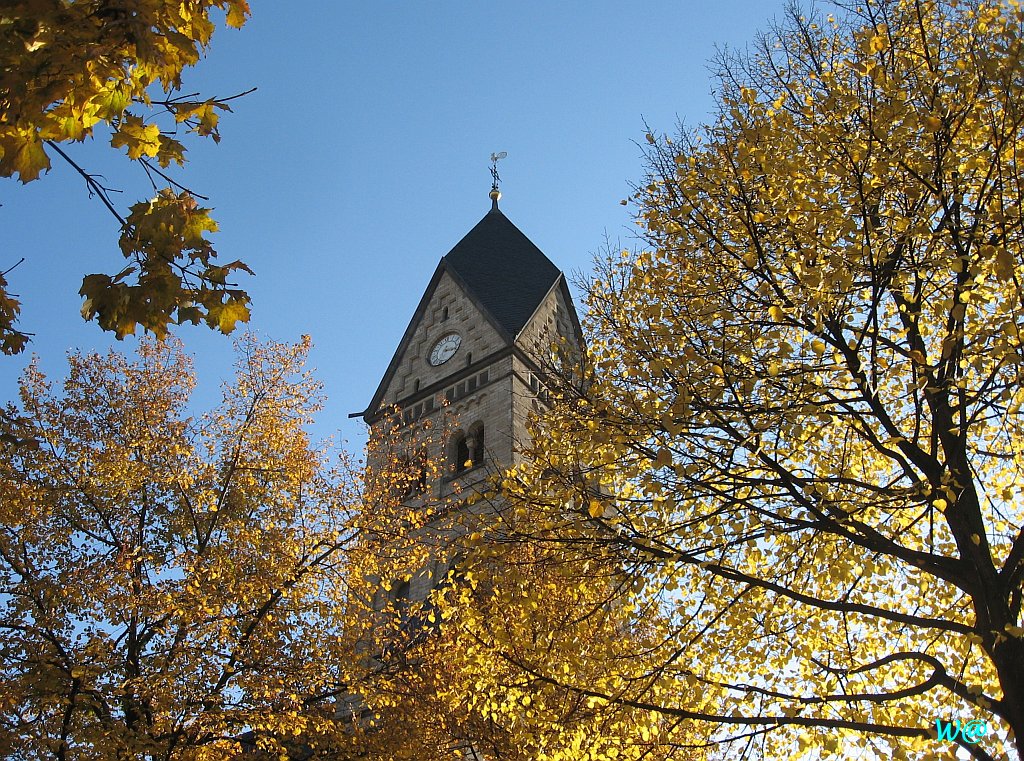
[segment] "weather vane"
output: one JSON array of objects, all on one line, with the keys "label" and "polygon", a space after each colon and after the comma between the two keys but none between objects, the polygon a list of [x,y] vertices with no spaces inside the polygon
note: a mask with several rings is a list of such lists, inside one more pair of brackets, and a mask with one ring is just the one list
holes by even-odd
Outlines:
[{"label": "weather vane", "polygon": [[492,153],[490,157],[491,165],[490,171],[492,176],[492,192],[498,192],[499,190],[500,178],[497,169],[497,162],[507,157],[507,152],[503,151],[497,153]]}]

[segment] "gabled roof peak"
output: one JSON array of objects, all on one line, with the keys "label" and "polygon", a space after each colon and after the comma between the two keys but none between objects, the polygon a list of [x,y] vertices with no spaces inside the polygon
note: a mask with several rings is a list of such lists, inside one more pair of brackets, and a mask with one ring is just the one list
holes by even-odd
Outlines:
[{"label": "gabled roof peak", "polygon": [[511,341],[519,334],[560,275],[558,268],[497,208],[497,199],[492,197],[492,209],[453,248],[443,259],[446,266],[458,276],[466,287]]}]

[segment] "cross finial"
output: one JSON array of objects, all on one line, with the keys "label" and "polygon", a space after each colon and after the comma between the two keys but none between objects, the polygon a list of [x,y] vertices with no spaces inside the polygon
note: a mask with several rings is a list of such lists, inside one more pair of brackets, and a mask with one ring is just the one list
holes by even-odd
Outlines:
[{"label": "cross finial", "polygon": [[500,179],[497,169],[497,162],[507,157],[507,152],[502,151],[498,153],[492,153],[490,158],[491,164],[490,170],[492,177],[492,187],[489,195],[492,200],[492,210],[496,210],[498,201],[502,197],[499,189]]}]

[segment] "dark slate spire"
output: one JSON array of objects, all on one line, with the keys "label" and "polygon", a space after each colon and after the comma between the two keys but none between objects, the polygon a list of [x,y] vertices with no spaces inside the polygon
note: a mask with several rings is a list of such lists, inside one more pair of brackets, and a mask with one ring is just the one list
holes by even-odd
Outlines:
[{"label": "dark slate spire", "polygon": [[521,331],[560,275],[558,268],[498,209],[497,200],[492,194],[492,208],[484,217],[443,259],[448,268],[462,280],[465,286],[512,339]]}]

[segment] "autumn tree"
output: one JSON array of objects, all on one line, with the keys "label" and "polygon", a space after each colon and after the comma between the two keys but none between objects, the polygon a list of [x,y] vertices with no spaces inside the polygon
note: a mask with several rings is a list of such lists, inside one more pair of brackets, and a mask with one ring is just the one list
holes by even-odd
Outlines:
[{"label": "autumn tree", "polygon": [[353,518],[361,491],[354,463],[331,464],[326,451],[312,447],[303,427],[318,408],[320,387],[301,367],[309,342],[292,346],[245,339],[239,343],[236,379],[224,385],[223,402],[212,412],[192,417],[186,404],[196,378],[176,343],[142,342],[136,360],[114,353],[69,356],[69,376],[59,391],[32,366],[22,380],[20,416],[29,421],[38,447],[6,445],[0,461],[0,683],[0,755],[27,759],[212,759],[237,757],[240,738],[269,751],[296,736],[305,750],[328,745],[335,733],[334,700],[354,658],[345,623],[350,609],[345,581]]},{"label": "autumn tree", "polygon": [[[566,688],[546,674],[567,675],[594,685],[608,684],[604,661],[624,654],[633,658],[641,637],[622,628],[619,610],[608,603],[612,569],[591,566],[588,586],[573,585],[561,566],[531,546],[515,544],[507,547],[495,546],[464,556],[425,601],[390,599],[377,619],[375,671],[361,682],[360,693],[372,716],[361,746],[368,759],[443,761],[455,757],[505,759],[509,761],[593,761],[607,759],[659,761],[668,757],[669,747],[662,738],[681,735],[659,716],[634,707],[610,706],[604,700]],[[447,547],[463,546],[457,537]],[[596,649],[603,657],[588,658]]]},{"label": "autumn tree", "polygon": [[[249,269],[241,262],[216,263],[216,251],[204,234],[217,230],[216,224],[199,202],[205,199],[170,176],[170,165],[184,166],[186,159],[185,137],[191,134],[219,141],[218,119],[235,97],[203,97],[196,93],[182,93],[182,74],[201,59],[215,31],[215,11],[225,11],[228,26],[241,27],[249,11],[246,0],[69,0],[13,0],[0,6],[0,177],[17,177],[23,184],[36,180],[57,160],[65,162],[84,179],[89,195],[98,197],[120,226],[120,250],[129,263],[114,275],[90,274],[82,281],[83,314],[120,338],[141,326],[161,337],[172,324],[203,322],[226,333],[248,318],[248,295],[229,281],[233,275]],[[126,213],[115,204],[101,176],[75,159],[72,146],[94,136],[109,140],[111,147],[139,165],[152,186],[152,198],[132,205]],[[18,263],[10,260],[0,276],[0,351],[9,354],[22,351],[29,336],[15,326],[21,305],[8,291],[7,270]]]},{"label": "autumn tree", "polygon": [[[794,9],[744,54],[720,56],[715,87],[721,108],[713,124],[669,138],[649,137],[649,176],[633,197],[648,246],[604,260],[588,291],[590,351],[583,388],[565,383],[554,409],[534,430],[531,461],[507,474],[503,486],[516,507],[494,532],[558,550],[576,585],[590,584],[584,563],[596,553],[630,578],[617,599],[636,625],[651,621],[659,630],[633,658],[585,652],[584,678],[546,668],[542,650],[517,655],[520,667],[580,694],[686,721],[737,755],[783,758],[839,753],[904,758],[958,751],[980,759],[1020,757],[1024,741],[1024,557],[1021,274],[1024,269],[1021,153],[1024,148],[1024,13],[1017,3],[876,0],[804,17]],[[609,678],[594,682],[595,663],[603,664]]]}]

